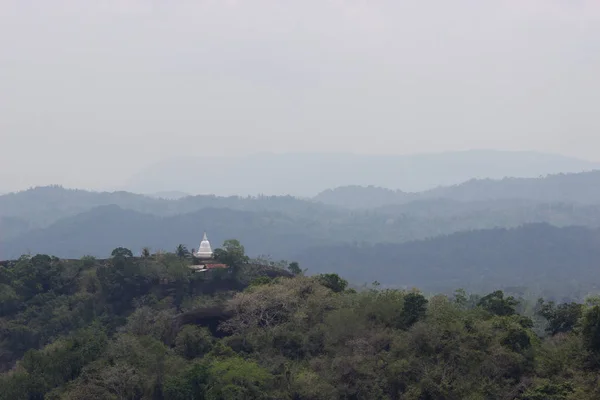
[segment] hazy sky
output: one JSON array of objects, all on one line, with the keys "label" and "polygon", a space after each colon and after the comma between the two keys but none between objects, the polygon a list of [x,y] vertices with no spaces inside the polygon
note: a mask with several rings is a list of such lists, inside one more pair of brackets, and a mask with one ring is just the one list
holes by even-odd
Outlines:
[{"label": "hazy sky", "polygon": [[525,149],[561,153],[600,161],[600,4],[598,0],[413,0],[201,1],[162,0],[44,1],[2,0],[0,6],[0,190],[12,190],[34,185],[54,183],[90,188],[111,186],[159,159],[189,154],[243,154],[260,151],[338,151],[398,154],[478,148]]}]

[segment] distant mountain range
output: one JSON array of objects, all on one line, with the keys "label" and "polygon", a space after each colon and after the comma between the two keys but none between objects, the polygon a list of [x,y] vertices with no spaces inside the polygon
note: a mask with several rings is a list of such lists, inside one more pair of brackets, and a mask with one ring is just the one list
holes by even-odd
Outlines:
[{"label": "distant mountain range", "polygon": [[251,254],[257,255],[272,249],[280,257],[307,246],[317,245],[320,241],[315,234],[315,230],[306,230],[293,219],[277,212],[245,211],[217,208],[207,208],[187,214],[164,217],[127,210],[111,205],[97,207],[87,212],[64,218],[47,228],[30,231],[24,235],[6,240],[0,244],[0,259],[11,259],[28,252],[50,254],[67,258],[78,258],[86,254],[101,257],[108,255],[116,247],[126,247],[139,254],[143,247],[148,246],[154,251],[173,251],[178,244],[184,243],[191,249],[198,246],[203,232],[207,231],[214,247],[218,247],[224,240],[234,238],[241,240]]},{"label": "distant mountain range", "polygon": [[330,241],[400,242],[470,229],[517,226],[524,223],[547,222],[558,226],[581,225],[592,227],[600,226],[600,170],[576,174],[561,174],[540,178],[510,178],[499,180],[472,180],[455,186],[443,187],[417,193],[410,193],[375,187],[348,186],[322,192],[313,199],[301,199],[288,196],[230,197],[206,196],[188,196],[173,200],[123,192],[93,192],[66,189],[59,187],[43,187],[0,196],[0,242],[26,235],[32,231],[47,228],[64,219],[87,213],[99,207],[113,205],[121,209],[157,217],[172,217],[189,214],[208,209],[262,213],[278,213],[294,220],[298,226],[310,227],[313,231],[305,233]]},{"label": "distant mountain range", "polygon": [[520,199],[538,202],[561,202],[579,204],[600,204],[600,169],[589,172],[551,175],[537,178],[505,178],[500,180],[484,179],[473,179],[457,185],[436,188],[417,193],[411,193],[372,186],[345,186],[326,190],[315,196],[314,200],[327,204],[347,208],[373,208],[395,204],[404,204],[420,200],[443,199],[465,202]]},{"label": "distant mountain range", "polygon": [[311,197],[328,188],[350,185],[372,185],[411,192],[423,191],[437,187],[457,184],[473,178],[501,179],[505,177],[525,177],[534,178],[540,175],[586,171],[600,168],[600,164],[564,156],[531,152],[520,152],[485,150],[409,155],[369,155],[320,153],[258,154],[242,157],[215,157],[208,155],[162,161],[141,171],[126,182],[122,190],[140,193],[154,193],[164,191],[184,191],[196,194],[234,195],[239,194],[269,194],[280,195],[287,194],[304,197]]},{"label": "distant mountain range", "polygon": [[388,286],[417,287],[434,292],[452,291],[458,288],[475,291],[484,292],[498,288],[527,292],[561,300],[580,299],[589,294],[598,294],[600,290],[600,231],[577,227],[556,228],[546,224],[531,224],[519,228],[482,230],[456,233],[426,240],[395,244],[356,245],[346,244],[323,246],[300,252],[293,258],[303,265],[310,266],[314,273],[334,271],[356,283],[378,281]]},{"label": "distant mountain range", "polygon": [[[170,216],[188,213],[207,208],[225,208],[234,210],[257,211],[284,211],[293,215],[298,213],[319,216],[325,214],[330,215],[338,213],[334,207],[311,201],[299,199],[289,196],[276,197],[272,196],[248,197],[244,198],[236,196],[224,197],[218,197],[213,195],[184,197],[174,200],[160,198],[125,192],[93,192],[81,190],[66,189],[58,186],[48,186],[0,196],[0,218],[5,218],[13,226],[23,224],[33,228],[41,228],[46,227],[63,218],[73,216],[93,209],[100,206],[115,205],[121,208],[158,216]],[[0,235],[9,236],[10,228],[0,229]]]},{"label": "distant mountain range", "polygon": [[[550,298],[582,298],[586,295],[600,292],[600,230],[580,227],[555,227],[548,224],[530,224],[510,229],[499,228],[467,231],[401,243],[387,243],[350,240],[350,223],[335,228],[328,234],[328,223],[318,225],[313,221],[302,222],[279,213],[239,211],[226,209],[208,208],[193,213],[168,217],[161,217],[121,209],[116,206],[101,206],[85,213],[63,219],[48,228],[29,232],[25,235],[0,243],[0,259],[14,258],[23,253],[55,255],[74,259],[86,254],[105,258],[116,246],[128,247],[138,254],[145,245],[156,250],[174,250],[179,243],[187,244],[190,249],[198,245],[202,230],[207,229],[214,247],[218,247],[226,238],[238,238],[252,257],[267,254],[275,260],[284,259],[297,261],[312,273],[336,272],[358,285],[378,281],[387,287],[419,287],[430,292],[448,292],[461,287],[473,292],[484,292],[494,289],[519,287],[523,290]],[[363,221],[361,230],[370,229],[374,231],[385,224],[368,227]]]},{"label": "distant mountain range", "polygon": [[25,253],[46,253],[69,258],[78,258],[86,254],[103,257],[116,247],[125,246],[137,253],[146,245],[155,250],[173,250],[180,243],[192,248],[198,245],[203,231],[207,231],[214,248],[230,237],[239,239],[252,257],[267,253],[275,259],[297,260],[314,272],[335,271],[357,283],[377,280],[386,285],[413,285],[432,290],[454,287],[460,282],[472,289],[515,285],[519,283],[542,290],[552,287],[553,293],[561,292],[561,287],[582,292],[596,290],[596,265],[600,265],[597,252],[600,223],[600,170],[582,173],[553,175],[541,178],[510,178],[498,180],[472,180],[456,185],[411,193],[371,186],[349,186],[325,191],[313,198],[302,199],[290,196],[224,197],[209,195],[168,199],[124,192],[92,192],[54,187],[43,187],[0,196],[0,259],[15,258]]}]

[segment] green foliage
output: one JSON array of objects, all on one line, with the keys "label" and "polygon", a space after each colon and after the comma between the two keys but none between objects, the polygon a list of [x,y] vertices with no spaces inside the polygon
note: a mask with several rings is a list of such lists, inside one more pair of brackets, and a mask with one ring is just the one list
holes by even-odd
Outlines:
[{"label": "green foliage", "polygon": [[534,386],[526,390],[519,398],[521,400],[568,400],[573,392],[574,390],[573,385],[569,383],[562,383],[552,382],[548,380],[540,380],[535,382]]},{"label": "green foliage", "polygon": [[178,354],[187,359],[192,359],[203,356],[203,355],[208,353],[212,348],[214,339],[208,329],[195,326],[186,326],[178,333],[175,343],[175,349]]},{"label": "green foliage", "polygon": [[176,249],[175,253],[178,257],[182,259],[184,258],[188,258],[191,254],[187,248],[187,247],[182,244],[179,244]]},{"label": "green foliage", "polygon": [[328,288],[337,293],[342,292],[347,288],[348,282],[340,277],[339,275],[335,274],[320,274],[317,278],[320,283],[324,286]]},{"label": "green foliage", "polygon": [[592,307],[586,311],[583,318],[582,329],[582,335],[584,342],[590,351],[597,354],[600,354],[600,306],[597,305]]},{"label": "green foliage", "polygon": [[81,260],[83,268],[88,269],[93,267],[96,263],[96,258],[88,255],[81,258]]},{"label": "green foliage", "polygon": [[485,296],[479,301],[478,305],[487,311],[491,313],[499,316],[503,316],[514,315],[516,312],[515,308],[518,303],[515,299],[511,296],[504,298],[504,293],[501,291],[496,291]]},{"label": "green foliage", "polygon": [[209,371],[210,376],[207,391],[207,399],[214,400],[257,399],[266,399],[270,397],[267,391],[273,379],[272,375],[265,369],[261,367],[255,362],[236,357],[232,357],[226,359],[213,361]]},{"label": "green foliage", "polygon": [[132,251],[126,248],[121,247],[117,247],[119,248],[115,248],[111,253],[111,256],[116,258],[117,257],[133,257],[133,255]]},{"label": "green foliage", "polygon": [[176,400],[205,399],[206,389],[209,378],[209,363],[205,361],[197,361],[187,368],[181,374],[171,376],[166,378],[164,386],[164,393],[165,399]]},{"label": "green foliage", "polygon": [[288,267],[288,270],[294,275],[300,275],[304,273],[300,267],[298,262],[291,262]]},{"label": "green foliage", "polygon": [[251,281],[250,286],[257,286],[264,285],[268,284],[272,282],[272,279],[267,276],[260,276]]},{"label": "green foliage", "polygon": [[[243,267],[245,280],[204,276],[197,279],[183,259],[174,254],[138,259],[124,254],[87,264],[80,261],[68,262],[45,256],[24,257],[0,270],[0,391],[0,400],[173,399],[177,400],[204,399],[441,399],[590,400],[600,398],[597,378],[600,371],[600,306],[593,300],[586,304],[539,302],[535,309],[498,290],[480,298],[461,289],[452,296],[427,296],[415,290],[382,289],[378,283],[360,290],[347,290],[347,282],[336,274],[309,276],[289,274],[274,267],[265,269],[246,264],[236,243],[228,243],[227,255],[235,255]],[[536,336],[530,316],[534,312],[548,322],[548,335]],[[267,277],[277,271],[282,274],[277,278]]]},{"label": "green foliage", "polygon": [[142,258],[149,258],[151,255],[150,248],[146,247],[145,246],[142,250],[141,254]]},{"label": "green foliage", "polygon": [[402,318],[404,327],[408,328],[413,325],[425,316],[426,308],[428,301],[422,294],[413,292],[408,294],[404,297],[403,312]]},{"label": "green foliage", "polygon": [[237,240],[233,239],[229,239],[224,241],[222,248],[215,249],[214,253],[214,257],[218,260],[229,266],[235,270],[240,269],[238,268],[249,261],[249,257],[245,253],[245,249],[243,245]]},{"label": "green foliage", "polygon": [[84,366],[101,356],[107,345],[107,337],[100,325],[96,324],[77,332],[65,339],[57,341],[41,350],[30,350],[26,353],[21,361],[20,366],[24,373],[15,373],[5,377],[8,386],[17,387],[23,379],[27,382],[21,389],[23,393],[13,398],[38,398],[48,391],[76,378],[81,372]]},{"label": "green foliage", "polygon": [[556,306],[554,302],[545,302],[541,298],[537,305],[538,309],[537,313],[543,317],[548,321],[548,325],[545,330],[552,335],[569,332],[573,330],[578,323],[583,311],[583,305],[574,302],[561,304]]}]

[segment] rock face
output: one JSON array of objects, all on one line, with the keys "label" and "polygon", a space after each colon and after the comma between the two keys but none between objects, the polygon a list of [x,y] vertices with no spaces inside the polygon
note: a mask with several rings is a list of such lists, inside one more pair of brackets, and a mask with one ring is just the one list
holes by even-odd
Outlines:
[{"label": "rock face", "polygon": [[225,332],[219,329],[219,325],[224,321],[232,317],[233,313],[225,309],[225,306],[216,306],[210,307],[196,309],[179,315],[174,318],[174,324],[177,329],[184,325],[193,324],[207,327],[215,337],[222,337],[226,336]]}]

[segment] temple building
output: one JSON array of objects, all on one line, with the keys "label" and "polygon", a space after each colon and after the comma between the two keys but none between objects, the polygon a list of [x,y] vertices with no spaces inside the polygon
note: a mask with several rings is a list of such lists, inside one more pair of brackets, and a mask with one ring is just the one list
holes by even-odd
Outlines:
[{"label": "temple building", "polygon": [[195,260],[194,264],[189,267],[198,272],[204,272],[216,269],[226,269],[229,267],[227,265],[220,263],[216,260],[214,260],[214,254],[211,247],[210,243],[205,232],[202,239],[198,250],[192,253]]},{"label": "temple building", "polygon": [[193,255],[195,258],[205,260],[212,259],[213,257],[213,251],[212,251],[210,243],[207,238],[206,232],[205,232],[201,241],[198,249]]}]

